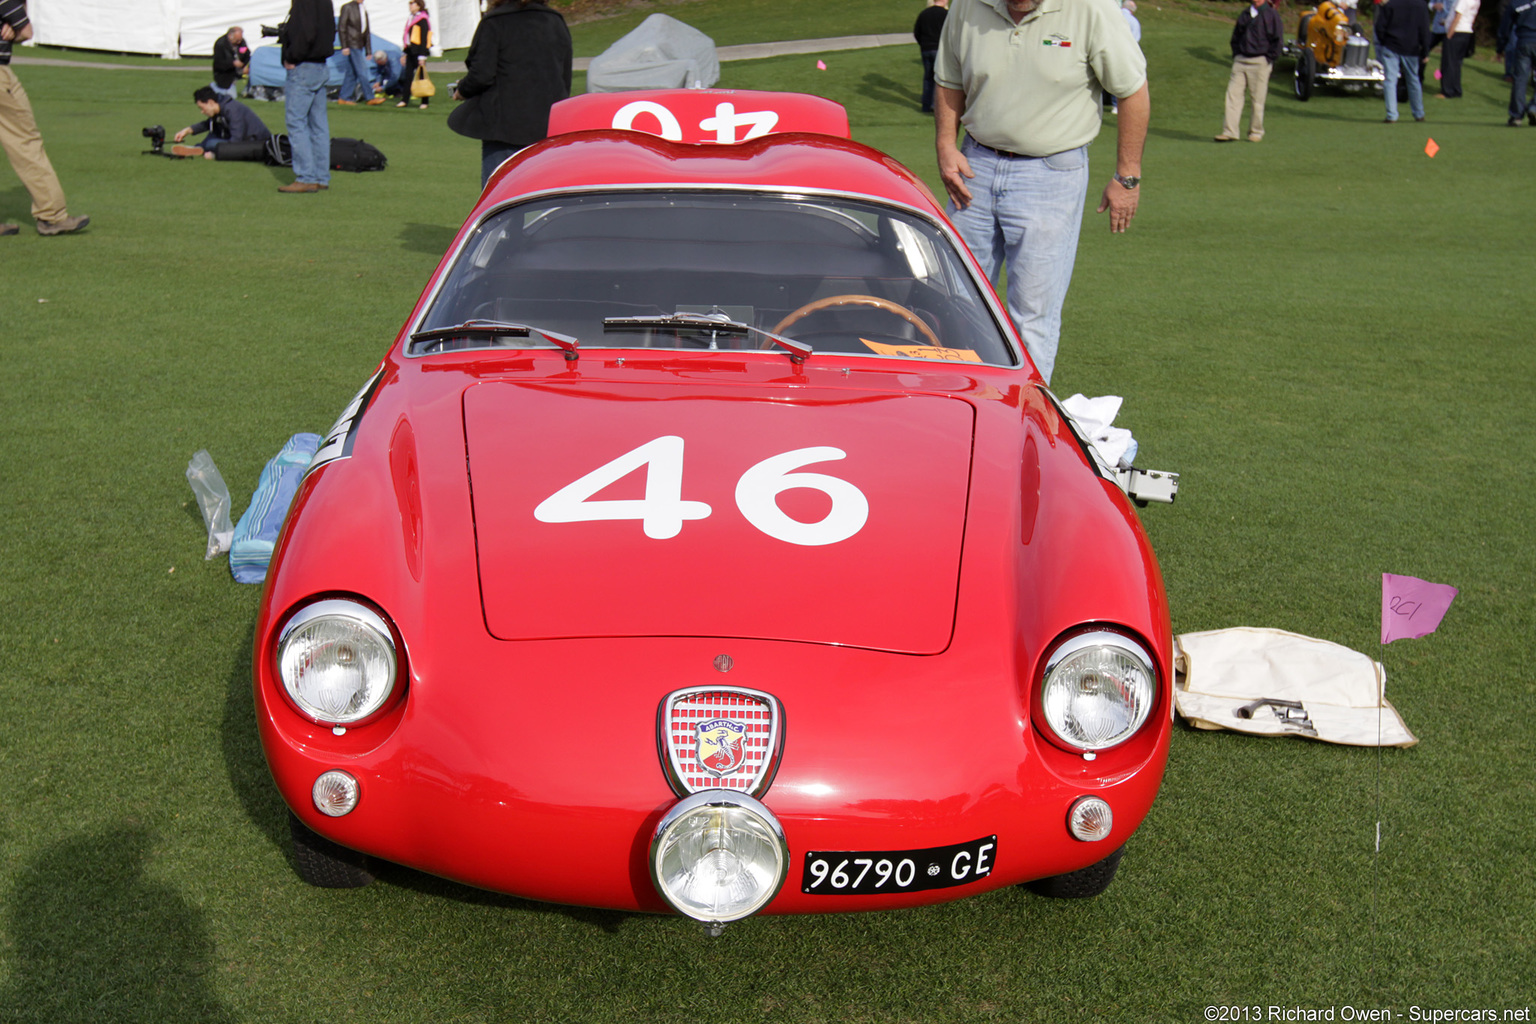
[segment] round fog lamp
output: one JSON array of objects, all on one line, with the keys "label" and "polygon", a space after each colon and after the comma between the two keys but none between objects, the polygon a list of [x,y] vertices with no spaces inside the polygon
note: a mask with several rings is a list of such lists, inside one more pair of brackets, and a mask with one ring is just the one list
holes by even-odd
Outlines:
[{"label": "round fog lamp", "polygon": [[348,814],[358,805],[360,790],[357,780],[347,772],[339,770],[331,770],[319,775],[312,788],[312,799],[315,806],[319,811],[329,816],[338,817]]},{"label": "round fog lamp", "polygon": [[786,876],[790,856],[783,831],[773,814],[760,802],[744,794],[720,790],[708,790],[691,795],[674,806],[659,822],[651,843],[650,865],[653,882],[661,895],[679,913],[704,923],[726,923],[746,917],[765,907],[778,892]]},{"label": "round fog lamp", "polygon": [[1112,811],[1108,803],[1099,797],[1088,796],[1077,799],[1069,810],[1068,821],[1068,829],[1076,839],[1087,842],[1101,841],[1109,836],[1113,825]]}]

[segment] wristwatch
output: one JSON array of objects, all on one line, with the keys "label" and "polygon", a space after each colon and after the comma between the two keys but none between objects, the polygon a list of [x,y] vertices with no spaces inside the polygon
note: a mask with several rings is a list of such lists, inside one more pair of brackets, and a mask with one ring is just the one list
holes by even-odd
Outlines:
[{"label": "wristwatch", "polygon": [[1142,178],[1139,176],[1124,176],[1116,172],[1112,178],[1128,190],[1132,190],[1137,189]]}]

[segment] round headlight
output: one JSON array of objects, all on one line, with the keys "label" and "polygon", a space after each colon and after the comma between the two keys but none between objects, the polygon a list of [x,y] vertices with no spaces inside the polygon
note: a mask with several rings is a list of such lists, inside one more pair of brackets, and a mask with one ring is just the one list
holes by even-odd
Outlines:
[{"label": "round headlight", "polygon": [[389,628],[379,615],[358,603],[335,599],[317,602],[300,610],[282,627],[277,646],[278,671],[288,695],[303,712],[321,722],[345,725],[363,720],[381,708],[393,690],[397,672],[396,651]]},{"label": "round headlight", "polygon": [[677,912],[701,922],[721,924],[747,917],[767,905],[783,885],[790,856],[782,828],[767,807],[745,794],[709,789],[692,795],[677,803],[658,824],[651,846],[651,874],[657,890]]},{"label": "round headlight", "polygon": [[1116,633],[1101,631],[1073,636],[1056,648],[1047,661],[1041,692],[1041,705],[1047,727],[1064,743],[1073,748],[1092,752],[1114,747],[1132,736],[1147,720],[1156,694],[1155,673],[1151,658],[1140,645]]}]

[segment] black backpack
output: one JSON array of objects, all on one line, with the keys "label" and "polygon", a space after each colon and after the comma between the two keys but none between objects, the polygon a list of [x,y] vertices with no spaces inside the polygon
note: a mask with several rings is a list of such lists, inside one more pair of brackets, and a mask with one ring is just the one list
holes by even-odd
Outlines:
[{"label": "black backpack", "polygon": [[387,165],[387,159],[378,148],[361,139],[343,138],[331,138],[330,167],[334,170],[359,172],[384,170]]},{"label": "black backpack", "polygon": [[[357,172],[383,170],[387,165],[387,159],[378,148],[360,139],[344,138],[331,138],[329,165],[332,169]],[[274,166],[292,166],[291,146],[287,134],[274,134],[265,143],[265,162]]]},{"label": "black backpack", "polygon": [[291,146],[287,134],[273,134],[265,141],[265,163],[274,166],[292,166]]}]

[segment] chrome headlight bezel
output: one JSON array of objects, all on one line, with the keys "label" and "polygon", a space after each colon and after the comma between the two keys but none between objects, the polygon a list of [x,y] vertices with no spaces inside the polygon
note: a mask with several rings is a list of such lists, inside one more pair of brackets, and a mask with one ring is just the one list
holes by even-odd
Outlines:
[{"label": "chrome headlight bezel", "polygon": [[[388,708],[397,694],[401,677],[399,651],[393,630],[381,614],[358,601],[341,598],[327,598],[301,607],[288,618],[277,634],[273,655],[274,674],[290,704],[303,716],[318,723],[335,727],[350,727],[366,723]],[[334,699],[327,704],[312,680],[304,677],[305,662],[323,645],[315,633],[328,627],[341,630],[346,642],[362,647],[365,664],[358,670],[374,676],[360,702],[356,690],[344,709],[337,707]]]},{"label": "chrome headlight bezel", "polygon": [[[722,790],[705,790],[685,798],[672,807],[655,827],[648,857],[651,877],[658,894],[681,915],[709,924],[724,924],[753,915],[771,903],[783,886],[790,867],[790,853],[782,826],[765,805],[744,793]],[[737,822],[729,827],[752,846],[747,866],[735,865],[738,869],[753,871],[751,895],[728,902],[717,897],[710,906],[696,896],[709,890],[708,884],[697,887],[692,897],[681,891],[677,868],[694,868],[723,847],[705,833],[721,828],[727,815]],[[683,844],[695,843],[699,847],[691,863]]]},{"label": "chrome headlight bezel", "polygon": [[[1149,721],[1159,697],[1159,679],[1155,660],[1141,643],[1120,632],[1101,628],[1075,634],[1058,643],[1047,656],[1034,697],[1035,719],[1041,731],[1052,743],[1074,753],[1093,754],[1118,747],[1136,736]],[[1093,701],[1099,697],[1099,707],[1088,704],[1088,710],[1107,713],[1111,722],[1118,721],[1120,726],[1106,733],[1102,723],[1096,728],[1084,728],[1080,713],[1084,701]]]}]

